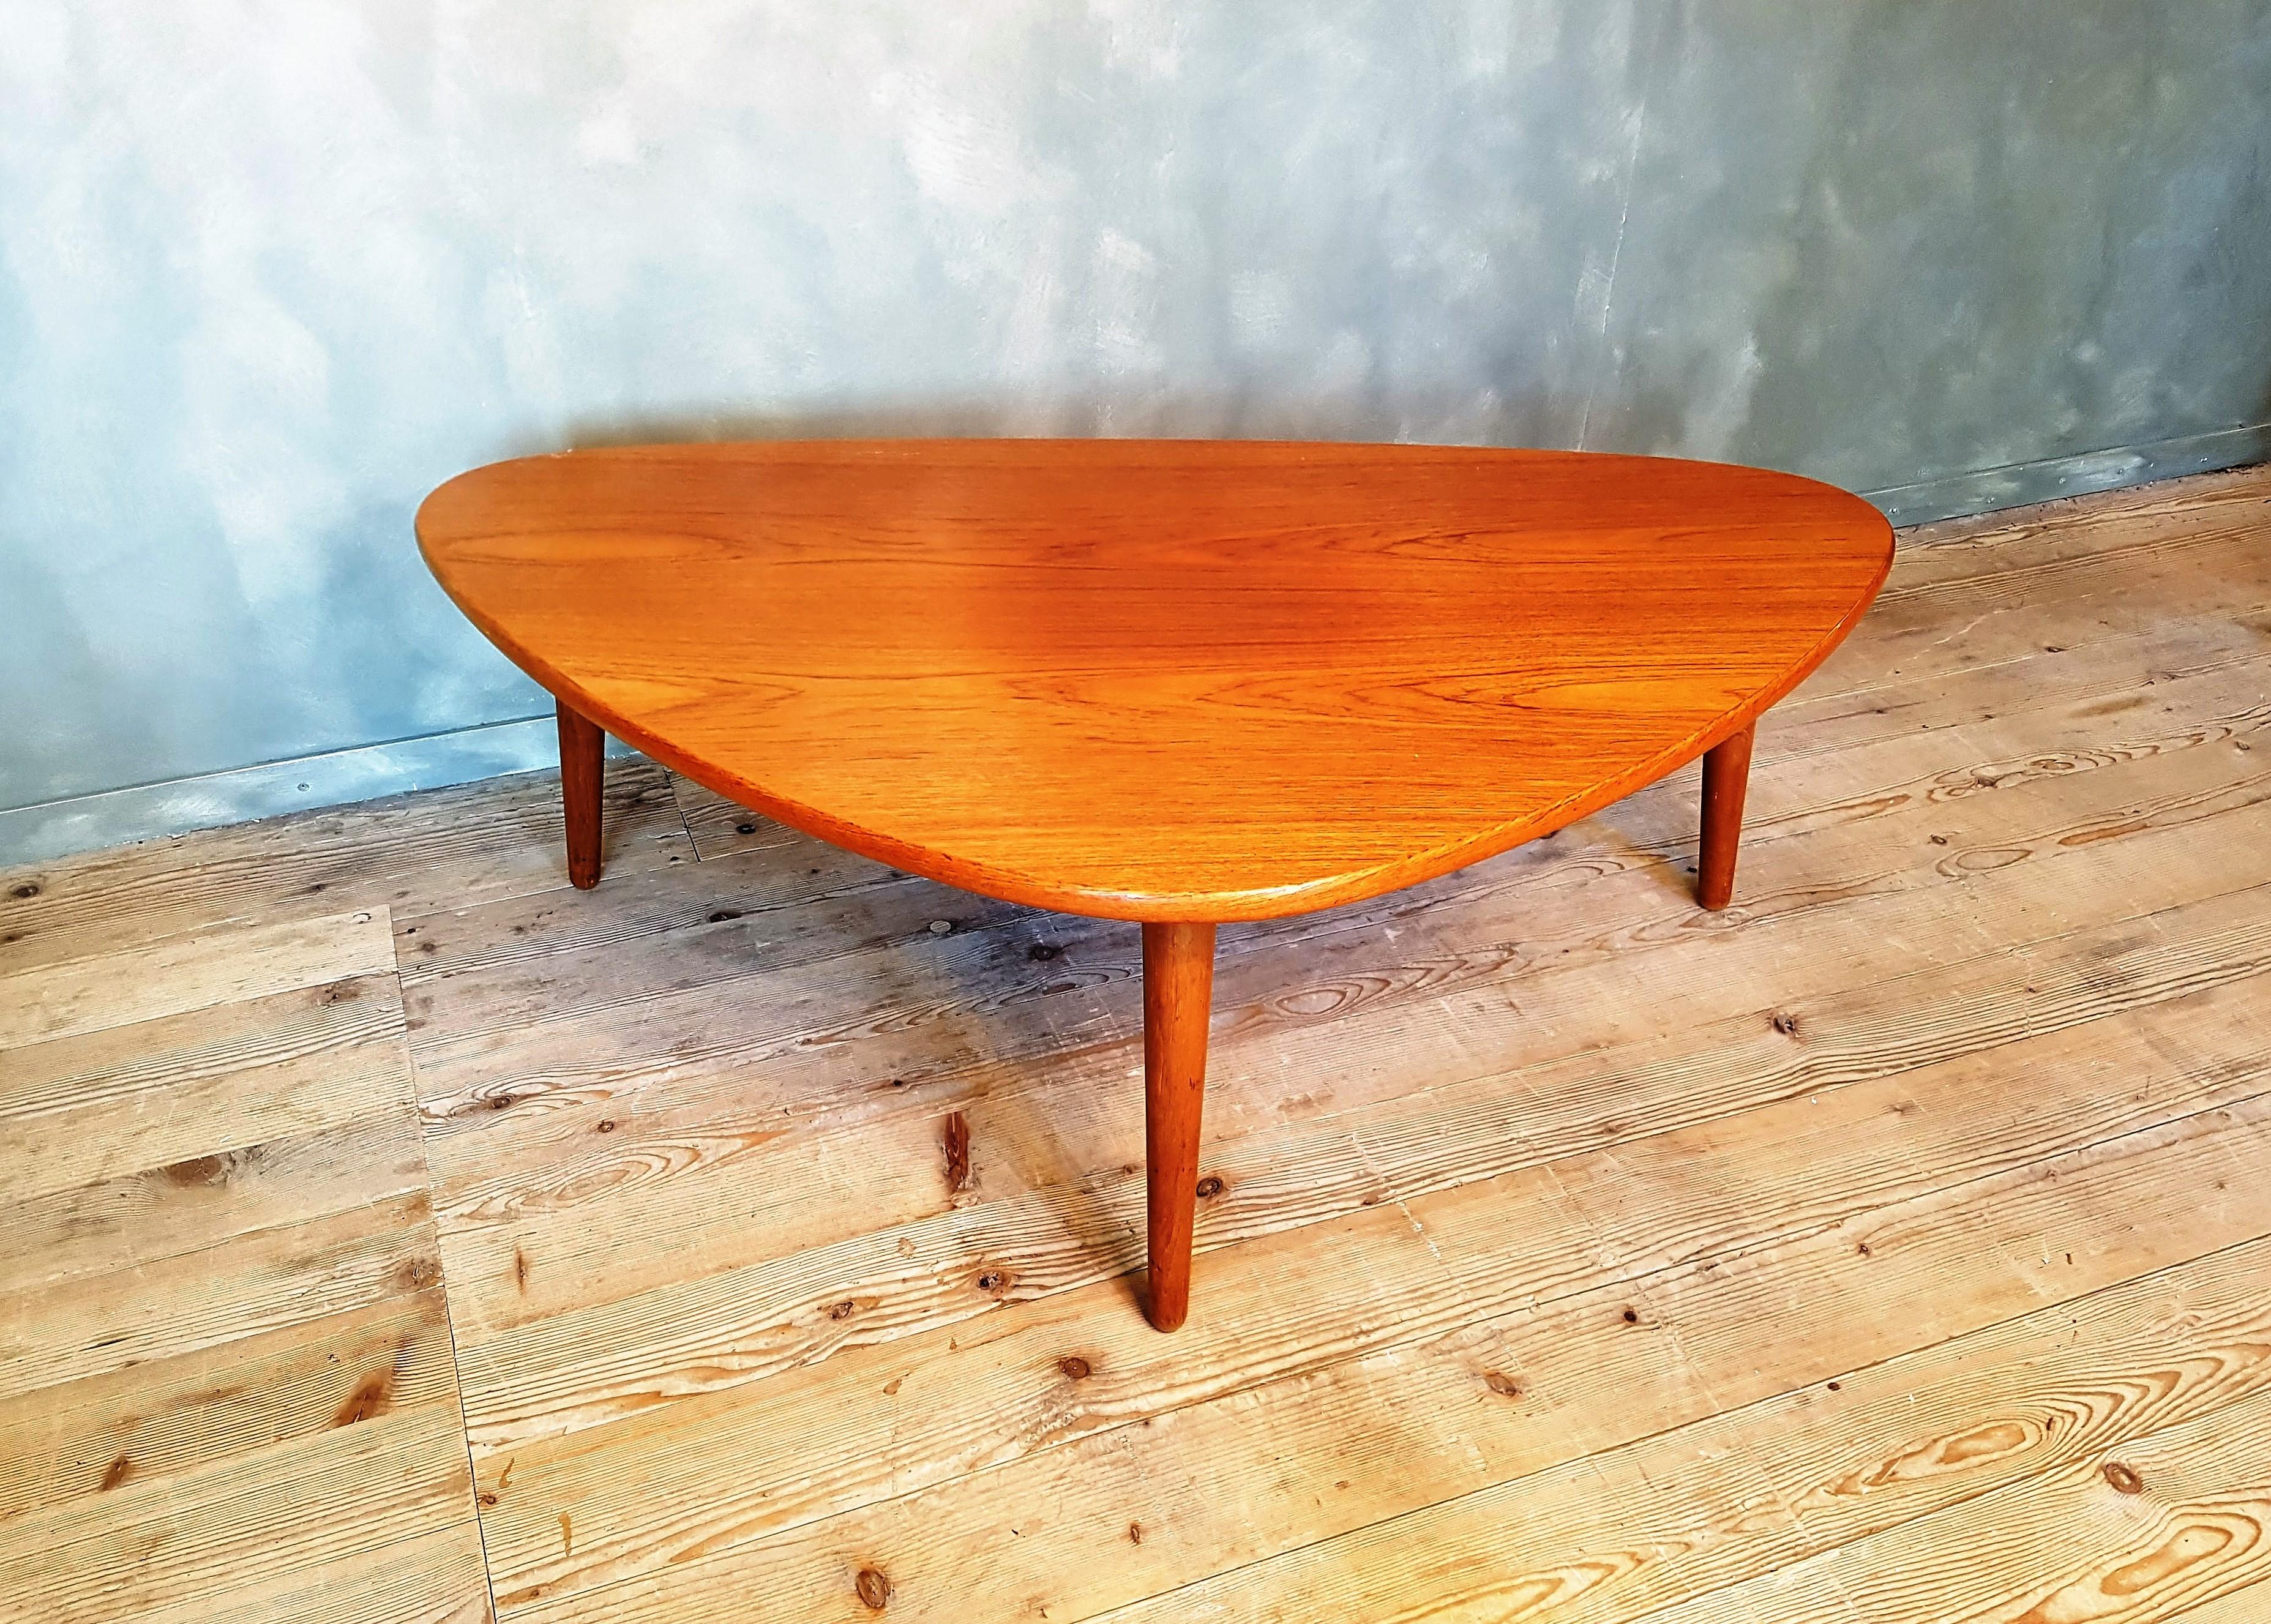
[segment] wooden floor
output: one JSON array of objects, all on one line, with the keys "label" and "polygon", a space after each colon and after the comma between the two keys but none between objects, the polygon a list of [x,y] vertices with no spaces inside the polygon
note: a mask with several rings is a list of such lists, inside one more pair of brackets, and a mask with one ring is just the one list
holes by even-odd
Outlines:
[{"label": "wooden floor", "polygon": [[1715,917],[1693,906],[1694,771],[1548,840],[1398,897],[1222,936],[1193,1320],[1171,1338],[1142,1320],[1138,933],[987,902],[839,854],[627,760],[611,770],[608,875],[593,894],[565,889],[550,776],[501,780],[78,858],[0,875],[0,1615],[11,1620],[808,1620],[2022,1621],[2271,1619],[2271,472],[2194,480],[1914,533],[1873,616],[1822,673],[1761,725],[1736,907]]}]

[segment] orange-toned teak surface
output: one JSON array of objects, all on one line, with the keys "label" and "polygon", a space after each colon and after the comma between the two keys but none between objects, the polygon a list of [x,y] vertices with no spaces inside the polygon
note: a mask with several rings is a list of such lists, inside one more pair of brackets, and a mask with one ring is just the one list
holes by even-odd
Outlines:
[{"label": "orange-toned teak surface", "polygon": [[[1873,507],[1828,486],[1753,468],[1595,454],[1407,446],[1206,442],[895,441],[659,446],[521,459],[473,471],[441,487],[418,513],[420,544],[443,586],[487,636],[560,700],[577,882],[597,877],[596,724],[716,791],[837,844],[929,877],[1016,902],[1147,923],[1147,958],[1186,963],[1197,939],[1168,927],[1272,917],[1359,899],[1433,876],[1558,828],[1716,748],[1701,890],[1711,906],[1727,899],[1753,721],[1831,652],[1865,609],[1890,567],[1890,527]],[[1152,1065],[1153,1140],[1198,1136],[1193,1034],[1180,1022],[1174,1065]],[[1185,1257],[1153,1259],[1155,1320],[1177,1322]],[[1187,1244],[1190,1229],[1154,1213],[1152,1233]]]}]

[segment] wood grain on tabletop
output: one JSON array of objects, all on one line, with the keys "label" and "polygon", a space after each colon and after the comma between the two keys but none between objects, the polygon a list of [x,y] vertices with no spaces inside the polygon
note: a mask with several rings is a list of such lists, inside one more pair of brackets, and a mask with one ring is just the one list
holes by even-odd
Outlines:
[{"label": "wood grain on tabletop", "polygon": [[853,850],[989,896],[1109,918],[1216,921],[1290,914],[1396,889],[1518,844],[1644,785],[1739,728],[1809,673],[1858,618],[1888,569],[1891,531],[1874,508],[1829,486],[1760,470],[1666,459],[1471,448],[1222,442],[853,441],[626,448],[517,459],[445,483],[419,511],[420,541],[443,588],[497,645],[574,708],[719,793]]}]

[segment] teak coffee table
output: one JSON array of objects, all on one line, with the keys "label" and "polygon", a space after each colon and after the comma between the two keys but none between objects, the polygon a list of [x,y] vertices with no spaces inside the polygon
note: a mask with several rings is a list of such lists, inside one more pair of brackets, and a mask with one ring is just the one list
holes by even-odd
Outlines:
[{"label": "teak coffee table", "polygon": [[1716,909],[1730,900],[1754,719],[1834,650],[1878,592],[1892,557],[1888,521],[1856,496],[1807,480],[1746,467],[1610,455],[1396,445],[1134,441],[850,441],[606,449],[504,462],[452,479],[421,506],[416,531],[436,577],[472,621],[557,700],[570,878],[586,889],[599,879],[603,731],[723,795],[823,839],[936,881],[1018,903],[1143,924],[1150,1321],[1168,1331],[1186,1319],[1215,935],[1218,922],[1269,919],[1363,899],[1441,875],[1559,828],[1703,756],[1699,902]]}]

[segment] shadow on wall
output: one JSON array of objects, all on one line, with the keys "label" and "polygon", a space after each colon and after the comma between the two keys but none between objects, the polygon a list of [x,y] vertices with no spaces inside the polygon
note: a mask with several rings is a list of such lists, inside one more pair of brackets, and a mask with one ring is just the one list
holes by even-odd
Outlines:
[{"label": "shadow on wall", "polygon": [[[500,453],[500,458],[576,450],[674,443],[852,438],[1129,437],[1357,442],[1399,440],[1426,443],[1556,447],[1573,444],[1567,398],[1543,390],[1498,396],[1479,413],[1471,394],[1399,395],[1393,399],[1292,399],[1257,391],[1153,393],[1136,402],[1101,394],[1054,397],[1044,402],[976,394],[777,412],[730,407],[571,419],[560,443],[531,439]],[[1667,389],[1647,391],[1624,406],[1619,419],[1627,432],[1645,427],[1644,444],[1676,445],[1684,427],[1685,406],[1678,392]]]}]

